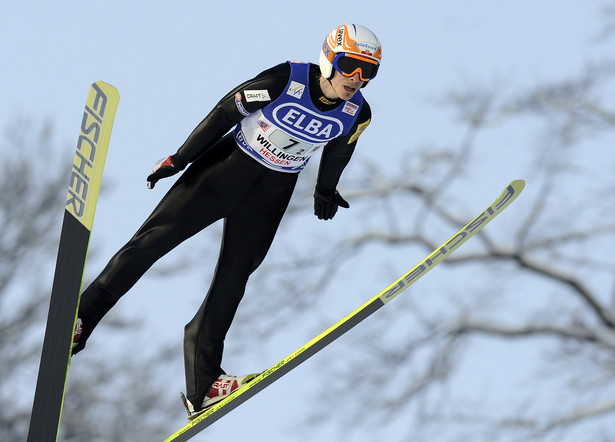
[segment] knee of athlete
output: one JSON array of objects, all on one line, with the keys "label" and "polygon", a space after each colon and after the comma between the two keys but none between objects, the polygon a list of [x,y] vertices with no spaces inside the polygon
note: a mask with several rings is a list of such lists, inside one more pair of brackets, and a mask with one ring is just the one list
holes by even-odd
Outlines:
[{"label": "knee of athlete", "polygon": [[200,332],[200,328],[199,324],[194,321],[192,321],[185,325],[184,330],[184,343],[193,343],[198,340],[198,336]]}]

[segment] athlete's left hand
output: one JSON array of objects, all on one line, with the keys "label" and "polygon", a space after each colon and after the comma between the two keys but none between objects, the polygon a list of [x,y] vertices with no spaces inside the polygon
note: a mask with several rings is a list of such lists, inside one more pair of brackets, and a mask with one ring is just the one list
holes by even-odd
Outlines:
[{"label": "athlete's left hand", "polygon": [[319,219],[326,220],[332,219],[335,215],[339,206],[346,208],[350,207],[348,202],[344,200],[337,190],[324,190],[316,186],[314,193],[314,213]]}]

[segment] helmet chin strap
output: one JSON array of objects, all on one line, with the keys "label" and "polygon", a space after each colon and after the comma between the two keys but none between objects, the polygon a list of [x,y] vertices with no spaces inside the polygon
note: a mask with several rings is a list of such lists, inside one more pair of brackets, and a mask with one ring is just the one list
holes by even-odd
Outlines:
[{"label": "helmet chin strap", "polygon": [[[324,77],[325,79],[329,84],[334,93],[337,94],[334,87],[333,86],[331,80],[333,77],[335,73],[335,71],[333,68],[332,71],[333,73],[328,77]],[[335,100],[339,99],[341,97],[338,96]],[[323,93],[324,96],[324,90],[323,92],[321,87],[321,90]],[[321,78],[323,77],[321,73]],[[326,95],[325,95],[326,99],[327,98]]]},{"label": "helmet chin strap", "polygon": [[[337,94],[337,93],[334,88],[332,83],[331,80],[334,76],[336,71],[335,69],[332,69],[332,74],[328,77],[324,77],[325,79],[329,84],[332,90]],[[361,89],[366,87],[368,85],[369,81],[366,81],[362,83]],[[338,96],[338,98],[336,98],[336,100],[342,98]],[[323,93],[324,95],[324,91],[322,91]],[[322,78],[322,73],[321,76]]]},{"label": "helmet chin strap", "polygon": [[332,75],[328,78],[326,79],[329,84],[334,92],[336,92],[331,81],[332,77],[333,79],[334,74]]}]

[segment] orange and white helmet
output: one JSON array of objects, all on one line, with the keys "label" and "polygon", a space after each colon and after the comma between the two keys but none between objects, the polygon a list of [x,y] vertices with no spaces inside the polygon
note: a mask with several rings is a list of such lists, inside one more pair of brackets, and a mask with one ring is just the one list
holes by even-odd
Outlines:
[{"label": "orange and white helmet", "polygon": [[333,30],[325,39],[320,53],[319,64],[322,75],[327,79],[331,79],[334,73],[334,69],[349,77],[359,72],[361,80],[367,82],[376,76],[381,60],[382,52],[380,43],[375,34],[364,26],[353,24],[344,24]]}]

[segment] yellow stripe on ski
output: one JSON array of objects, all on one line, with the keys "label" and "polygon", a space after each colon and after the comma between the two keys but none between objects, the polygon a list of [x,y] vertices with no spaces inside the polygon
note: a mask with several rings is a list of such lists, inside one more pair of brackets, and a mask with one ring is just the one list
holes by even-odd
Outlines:
[{"label": "yellow stripe on ski", "polygon": [[119,102],[119,94],[116,88],[99,80],[91,85],[83,115],[69,184],[69,188],[65,208],[91,232],[95,211],[114,119]]},{"label": "yellow stripe on ski", "polygon": [[[269,383],[274,382],[266,379],[273,375],[281,376],[292,369],[296,359],[301,363],[315,353],[394,298],[434,267],[445,259],[514,201],[524,188],[526,183],[522,180],[516,180],[511,182],[497,199],[486,209],[447,241],[435,250],[416,266],[392,284],[355,310],[275,365],[266,370],[249,383],[233,393],[228,397],[200,414],[178,431],[167,438],[164,442],[189,439],[184,434],[228,405],[233,401],[240,399],[253,388],[257,388],[256,394],[262,387],[261,382]],[[303,355],[303,361],[301,355],[307,352],[307,356]],[[201,431],[202,427],[194,430]],[[333,339],[328,338],[333,335]],[[249,399],[250,394],[245,399]]]}]

